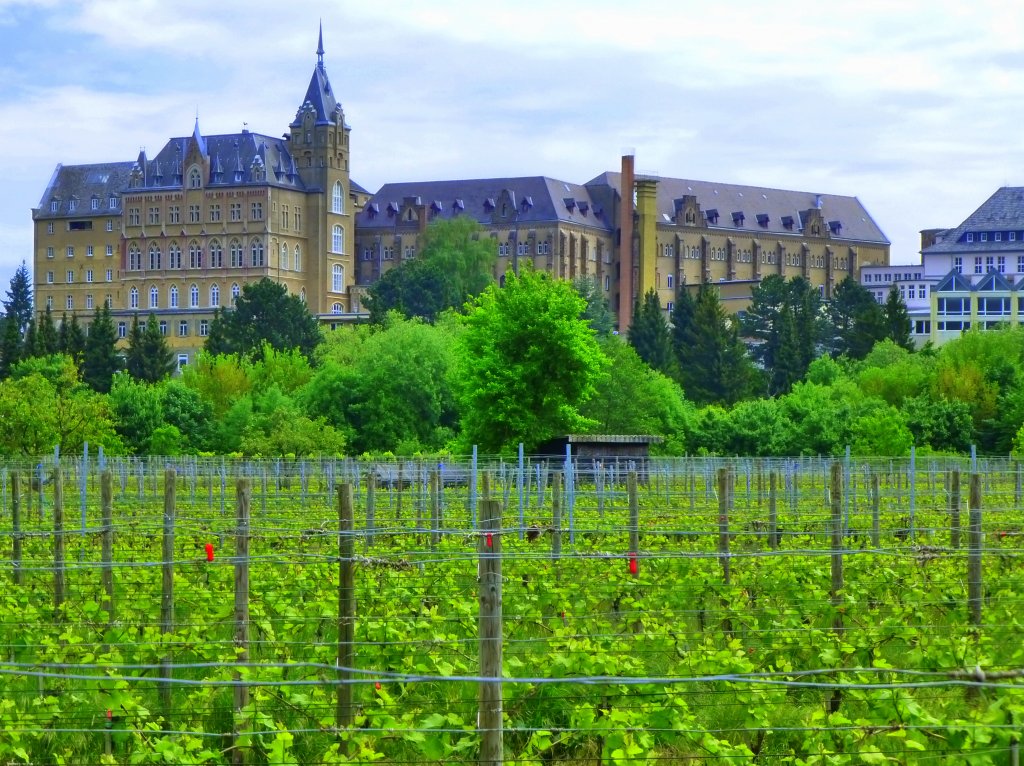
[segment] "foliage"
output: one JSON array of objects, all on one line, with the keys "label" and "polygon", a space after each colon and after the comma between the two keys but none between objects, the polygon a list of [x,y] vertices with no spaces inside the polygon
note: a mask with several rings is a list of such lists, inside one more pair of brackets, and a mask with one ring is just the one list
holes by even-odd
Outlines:
[{"label": "foliage", "polygon": [[200,353],[193,364],[188,365],[183,369],[180,380],[185,387],[194,391],[210,406],[214,419],[221,419],[233,405],[237,401],[252,389],[249,374],[251,363],[242,358],[235,356]]},{"label": "foliage", "polygon": [[60,352],[58,334],[54,323],[51,309],[48,305],[36,326],[35,339],[32,349],[32,356],[49,356]]},{"label": "foliage", "polygon": [[573,279],[573,286],[580,295],[586,302],[586,307],[583,313],[583,318],[586,319],[598,338],[602,338],[612,335],[615,327],[615,322],[606,297],[597,279],[589,276]]},{"label": "foliage", "polygon": [[290,454],[295,456],[330,455],[343,455],[345,444],[344,436],[322,418],[310,418],[296,404],[275,385],[271,386],[252,398],[252,412],[241,434],[239,445],[244,454],[253,456]]},{"label": "foliage", "polygon": [[751,356],[766,372],[769,395],[788,392],[794,383],[803,378],[810,364],[816,356],[821,334],[820,301],[817,291],[802,277],[795,277],[788,281],[778,275],[768,275],[752,291],[750,305],[740,321],[743,335],[751,341]]},{"label": "foliage", "polygon": [[556,435],[587,429],[591,424],[578,410],[591,395],[605,360],[587,322],[580,318],[586,304],[570,285],[528,268],[518,277],[509,274],[505,287],[490,286],[471,305],[463,321],[465,329],[458,342],[456,385],[464,443],[478,445],[485,452],[512,451],[520,441],[529,451]]},{"label": "foliage", "polygon": [[852,359],[862,359],[870,352],[875,342],[886,337],[887,329],[883,312],[871,293],[852,277],[847,275],[836,287],[828,307],[830,326],[826,344],[830,352],[835,356],[845,355]]},{"label": "foliage", "polygon": [[204,350],[211,354],[237,354],[252,358],[259,358],[267,346],[280,351],[296,349],[306,357],[311,357],[321,337],[317,321],[300,297],[289,293],[285,285],[263,278],[257,282],[244,285],[233,307],[217,310],[211,324]]},{"label": "foliage", "polygon": [[670,373],[673,369],[672,349],[669,329],[656,290],[652,288],[637,302],[632,321],[628,330],[628,339],[630,344],[636,351],[639,357],[651,367],[664,373]]},{"label": "foliage", "polygon": [[165,381],[160,388],[160,405],[165,423],[176,428],[180,436],[180,451],[185,452],[195,452],[207,450],[209,446],[209,438],[213,417],[213,406],[194,389],[190,388],[179,380],[171,379]]},{"label": "foliage", "polygon": [[78,321],[77,314],[72,314],[70,320],[64,312],[58,334],[58,347],[59,353],[65,354],[74,359],[77,365],[81,366],[83,360],[86,344],[86,337]]},{"label": "foliage", "polygon": [[5,319],[11,320],[20,333],[24,333],[33,317],[33,304],[31,286],[31,277],[26,264],[23,260],[12,277],[9,288],[3,301]]},{"label": "foliage", "polygon": [[497,260],[496,240],[483,235],[483,230],[475,220],[461,216],[450,219],[439,219],[431,223],[424,232],[422,250],[417,257],[387,271],[369,290],[364,304],[369,308],[371,323],[382,323],[389,311],[396,311],[408,318],[418,317],[432,323],[445,309],[461,307],[493,281],[492,273]]},{"label": "foliage", "polygon": [[117,339],[116,330],[105,300],[95,315],[85,342],[82,366],[83,380],[95,390],[104,393],[110,391],[113,375],[122,368],[122,359],[116,348]]},{"label": "foliage", "polygon": [[886,302],[883,307],[883,313],[886,332],[885,337],[898,346],[910,350],[914,349],[914,345],[911,336],[911,323],[907,306],[903,298],[899,293],[896,284],[893,284],[888,293]]},{"label": "foliage", "polygon": [[[114,378],[108,399],[117,432],[130,451],[136,454],[145,454],[151,451],[151,437],[157,429],[164,425],[160,389],[135,379],[126,373],[118,373]],[[154,454],[166,454],[161,451]]]}]

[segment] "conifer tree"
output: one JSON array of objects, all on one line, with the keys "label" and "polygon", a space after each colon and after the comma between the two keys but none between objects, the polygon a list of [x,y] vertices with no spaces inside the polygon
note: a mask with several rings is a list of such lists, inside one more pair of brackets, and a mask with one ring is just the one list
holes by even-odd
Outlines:
[{"label": "conifer tree", "polygon": [[655,369],[665,373],[673,369],[670,332],[665,319],[657,292],[653,288],[644,295],[635,308],[633,319],[628,331],[628,340],[642,360]]},{"label": "conifer tree", "polygon": [[68,354],[80,367],[83,358],[85,347],[85,335],[74,312],[69,320],[66,311],[62,316],[61,324],[58,333],[58,345],[60,353]]},{"label": "conifer tree", "polygon": [[887,336],[897,345],[910,350],[914,350],[914,345],[910,335],[911,323],[906,303],[897,290],[897,286],[894,283],[889,291],[883,310]]},{"label": "conifer tree", "polygon": [[7,378],[10,374],[11,369],[21,360],[23,353],[23,347],[24,343],[16,321],[5,316],[2,320],[3,328],[0,338],[0,372],[0,379]]},{"label": "conifer tree", "polygon": [[94,318],[85,345],[82,367],[84,381],[95,390],[104,393],[109,392],[113,376],[121,368],[121,359],[116,348],[117,336],[107,303],[104,302]]},{"label": "conifer tree", "polygon": [[57,330],[54,324],[51,310],[48,306],[39,321],[36,329],[35,350],[34,356],[46,356],[58,353],[60,350],[60,344]]},{"label": "conifer tree", "polygon": [[24,260],[11,278],[10,287],[3,302],[6,317],[14,319],[21,334],[25,332],[33,314],[32,303],[31,282],[27,267]]},{"label": "conifer tree", "polygon": [[150,314],[141,333],[141,355],[142,363],[138,379],[152,383],[158,382],[174,372],[176,365],[174,355],[161,331],[159,322],[154,314]]}]

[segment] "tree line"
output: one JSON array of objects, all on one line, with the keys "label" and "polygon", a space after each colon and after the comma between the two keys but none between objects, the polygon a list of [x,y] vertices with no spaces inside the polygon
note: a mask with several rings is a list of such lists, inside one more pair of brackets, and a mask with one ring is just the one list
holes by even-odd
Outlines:
[{"label": "tree line", "polygon": [[100,307],[85,333],[74,314],[56,323],[48,310],[35,318],[25,265],[13,277],[0,322],[0,454],[29,456],[101,443],[109,453],[280,455],[466,453],[473,444],[486,454],[537,449],[553,437],[569,433],[651,434],[663,437],[662,454],[839,454],[848,444],[856,454],[901,455],[909,451],[962,452],[975,443],[983,452],[1006,453],[1024,447],[1024,330],[971,331],[941,348],[912,349],[906,307],[894,289],[883,306],[852,278],[840,283],[829,301],[803,278],[766,277],[754,290],[748,310],[736,316],[727,312],[714,285],[680,289],[668,318],[654,291],[639,300],[627,337],[618,337],[604,293],[594,280],[561,281],[527,267],[495,283],[496,246],[472,221],[460,219],[430,225],[421,256],[389,270],[368,292],[369,323],[323,330],[299,298],[268,279],[245,287],[233,306],[216,312],[203,353],[179,373],[156,316],[135,317],[121,346],[108,307]]}]

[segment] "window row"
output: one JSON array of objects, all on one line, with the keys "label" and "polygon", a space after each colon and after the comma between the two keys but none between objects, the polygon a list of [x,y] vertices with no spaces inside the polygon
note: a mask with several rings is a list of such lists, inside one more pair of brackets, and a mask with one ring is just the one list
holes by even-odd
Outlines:
[{"label": "window row", "polygon": [[[66,257],[74,259],[76,252],[75,246],[71,245],[66,247]],[[86,257],[93,257],[95,254],[95,250],[93,245],[87,245],[85,252]],[[109,244],[105,246],[105,255],[109,257],[113,256],[113,245]],[[46,247],[46,257],[51,259],[54,258],[54,247]]]},{"label": "window row", "polygon": [[[192,325],[188,319],[182,319],[177,322],[177,337],[189,337]],[[206,337],[209,333],[209,319],[200,319],[196,324],[197,334],[201,337]],[[129,323],[126,321],[119,321],[117,327],[118,338],[123,339],[128,337]],[[167,335],[169,326],[167,320],[159,320],[159,327],[162,335]],[[182,364],[182,355],[179,355],[179,365]],[[187,362],[187,354],[184,361]]]},{"label": "window row", "polygon": [[[209,287],[207,307],[216,308],[221,306],[221,287],[215,283]],[[151,285],[148,291],[148,308],[153,309],[161,308],[161,292],[159,286]],[[200,308],[201,291],[198,285],[192,284],[188,289],[188,308]],[[173,309],[181,307],[179,289],[175,284],[168,289],[166,307]],[[139,289],[133,286],[129,291],[128,308],[135,309],[141,308],[140,303],[141,294]],[[231,304],[235,302],[240,294],[240,288],[237,283],[233,283],[230,288]]]},{"label": "window row", "polygon": [[[90,283],[94,282],[94,271],[88,268],[85,272],[85,282]],[[75,272],[69,269],[66,273],[66,283],[71,284],[75,282]],[[55,280],[53,271],[46,271],[46,284],[54,284]],[[113,281],[113,270],[108,268],[105,272],[105,281],[109,283]]]},{"label": "window row", "polygon": [[[162,270],[166,265],[167,269],[178,270],[183,268],[183,251],[177,243],[172,242],[168,247],[165,262],[164,254],[159,245],[154,243],[149,246],[146,261],[140,247],[134,243],[128,247],[127,270],[132,271],[142,270],[144,263],[148,264],[148,269],[152,271]],[[189,242],[187,266],[191,269],[209,268],[214,269],[225,267],[225,252],[219,241],[215,239],[210,242],[207,253],[196,240]],[[300,247],[296,245],[291,259],[287,245],[281,244],[278,265],[281,270],[290,270],[301,271],[302,264]],[[239,240],[233,239],[228,243],[227,254],[227,265],[232,268],[241,268],[246,266],[245,250]],[[264,246],[262,240],[254,240],[249,247],[248,265],[255,268],[261,268],[267,265],[265,257]]]},{"label": "window row", "polygon": [[[185,216],[181,205],[170,205],[166,207],[166,224],[179,224],[183,223],[198,224],[202,222],[202,206],[198,204],[189,204],[184,208]],[[149,206],[146,210],[145,221],[146,225],[160,225],[163,221],[164,208],[157,206]],[[242,202],[232,202],[227,205],[227,220],[231,222],[241,222],[243,209]],[[207,209],[207,221],[213,223],[221,222],[224,217],[221,203],[210,203]],[[128,226],[137,227],[143,223],[142,207],[128,207],[127,212]],[[262,221],[264,217],[263,202],[250,202],[248,221]],[[301,215],[299,209],[295,210],[296,229],[300,229]]]},{"label": "window row", "polygon": [[[69,294],[65,296],[65,304],[64,308],[69,311],[75,310],[76,308],[74,295]],[[85,297],[84,309],[89,310],[94,310],[96,306],[93,294],[87,294]],[[46,309],[54,310],[54,305],[53,296],[47,296],[45,302]],[[108,294],[104,297],[104,302],[108,308],[112,308],[112,296]]]},{"label": "window row", "polygon": [[[76,212],[80,200],[76,197],[71,197],[68,202],[68,212]],[[97,196],[93,196],[90,200],[90,209],[94,211],[101,209],[101,199]],[[50,211],[55,213],[60,211],[61,200],[58,197],[50,200]],[[108,197],[107,204],[108,209],[115,210],[118,206],[118,198],[112,195]]]}]

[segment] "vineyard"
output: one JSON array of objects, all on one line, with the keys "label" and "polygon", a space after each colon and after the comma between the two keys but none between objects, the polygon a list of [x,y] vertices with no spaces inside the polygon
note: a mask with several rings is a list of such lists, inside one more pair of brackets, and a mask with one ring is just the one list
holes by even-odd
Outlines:
[{"label": "vineyard", "polygon": [[1022,470],[1007,460],[747,460],[679,459],[607,464],[571,459],[454,462],[94,460],[60,458],[30,465],[3,465],[0,522],[0,763],[66,764],[564,763],[569,764],[724,763],[1017,763],[1019,730],[1024,724],[1024,643],[1021,638]]}]

